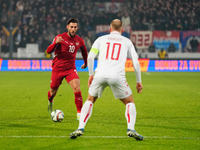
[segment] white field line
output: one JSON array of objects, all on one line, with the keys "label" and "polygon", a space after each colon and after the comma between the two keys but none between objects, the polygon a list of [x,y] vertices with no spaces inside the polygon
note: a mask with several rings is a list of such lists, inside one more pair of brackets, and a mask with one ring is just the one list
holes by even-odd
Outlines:
[{"label": "white field line", "polygon": [[[16,136],[15,135],[11,136],[0,136],[0,138],[69,138],[69,136],[49,136],[51,135],[47,136],[49,135],[43,136],[22,136],[24,135],[20,136]],[[200,138],[200,137],[175,137],[159,136],[147,136],[143,138],[146,139],[184,139],[182,140],[187,139],[192,139],[199,140]],[[81,136],[81,138],[93,138],[91,139],[100,138],[110,139],[114,138],[112,139],[121,138],[130,138],[127,136]]]},{"label": "white field line", "polygon": [[151,73],[149,72],[142,72],[147,75],[151,75]]}]

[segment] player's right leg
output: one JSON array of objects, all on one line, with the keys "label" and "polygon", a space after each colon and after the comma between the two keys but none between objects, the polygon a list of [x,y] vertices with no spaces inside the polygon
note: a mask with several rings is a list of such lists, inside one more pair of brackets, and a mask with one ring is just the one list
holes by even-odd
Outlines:
[{"label": "player's right leg", "polygon": [[92,115],[93,103],[96,101],[97,97],[94,97],[89,94],[88,93],[88,97],[82,108],[79,122],[79,126],[78,129],[70,134],[70,138],[73,139],[77,138],[79,136],[83,135],[84,129],[85,127],[87,122],[91,116]]},{"label": "player's right leg", "polygon": [[80,120],[79,121],[79,126],[77,130],[70,134],[70,138],[74,139],[77,138],[77,137],[82,135],[86,124],[90,117],[91,117],[92,113],[93,105],[94,103],[97,99],[97,97],[100,97],[103,91],[106,86],[105,81],[103,78],[94,78],[94,80],[93,80],[91,85],[90,85],[87,99],[83,106],[81,110]]},{"label": "player's right leg", "polygon": [[70,137],[71,139],[75,139],[79,136],[83,135],[84,131],[84,129],[77,129],[77,130],[71,133],[70,132]]}]

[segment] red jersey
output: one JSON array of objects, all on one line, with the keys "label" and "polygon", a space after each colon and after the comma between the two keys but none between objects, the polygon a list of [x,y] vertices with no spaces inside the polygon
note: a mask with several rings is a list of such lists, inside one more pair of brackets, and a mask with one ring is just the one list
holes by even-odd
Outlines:
[{"label": "red jersey", "polygon": [[[70,37],[66,32],[61,34],[60,34],[55,37],[52,44],[47,48],[47,53],[50,53],[54,51],[54,57],[52,63],[52,68],[55,70],[61,70],[76,69],[75,64],[76,54],[80,47],[84,62],[87,66],[87,55],[88,55],[86,47],[82,38],[77,35],[73,36],[75,37]],[[60,35],[63,39],[63,41],[56,44],[56,40]]]}]

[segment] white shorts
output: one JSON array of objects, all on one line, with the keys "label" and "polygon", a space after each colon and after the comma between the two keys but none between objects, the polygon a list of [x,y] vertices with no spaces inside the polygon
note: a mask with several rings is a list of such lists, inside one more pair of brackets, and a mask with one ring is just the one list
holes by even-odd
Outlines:
[{"label": "white shorts", "polygon": [[116,99],[123,99],[128,97],[133,94],[132,93],[132,92],[127,82],[126,83],[126,78],[111,78],[101,77],[97,76],[99,77],[94,77],[92,83],[89,88],[89,94],[94,97],[101,97],[102,93],[105,88],[105,87],[109,86],[111,89]]}]

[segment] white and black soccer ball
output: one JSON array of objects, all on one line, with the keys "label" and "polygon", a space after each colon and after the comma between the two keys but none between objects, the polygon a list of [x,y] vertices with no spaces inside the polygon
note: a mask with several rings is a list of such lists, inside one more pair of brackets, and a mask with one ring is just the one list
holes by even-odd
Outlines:
[{"label": "white and black soccer ball", "polygon": [[64,113],[60,110],[57,109],[55,110],[51,113],[51,117],[54,122],[61,122],[64,118]]}]

